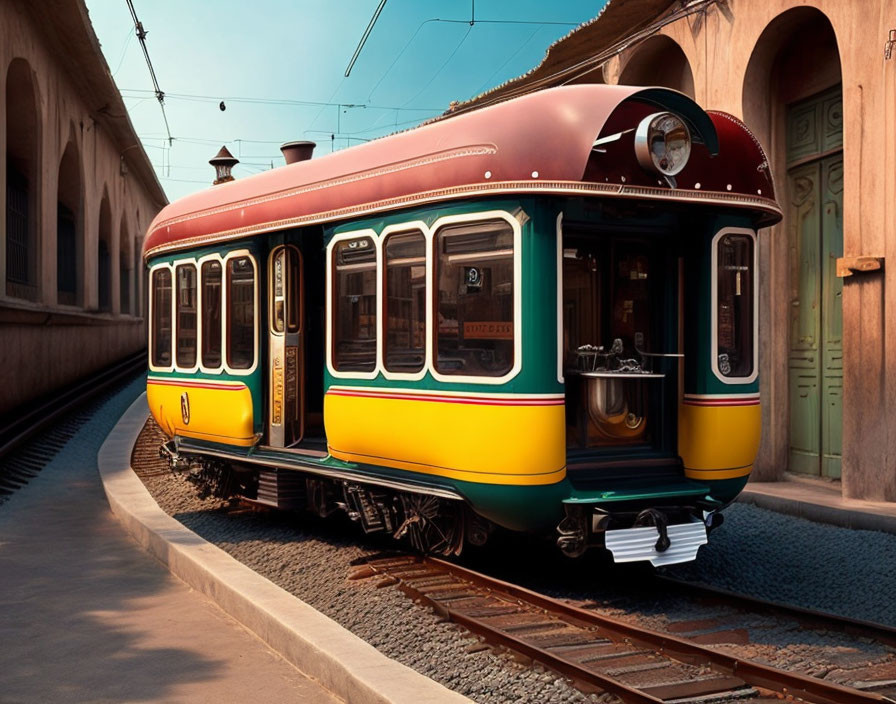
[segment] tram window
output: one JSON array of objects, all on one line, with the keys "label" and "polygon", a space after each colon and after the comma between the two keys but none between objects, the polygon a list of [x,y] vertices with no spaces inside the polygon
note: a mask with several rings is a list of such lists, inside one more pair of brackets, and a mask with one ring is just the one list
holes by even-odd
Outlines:
[{"label": "tram window", "polygon": [[514,362],[514,247],[513,228],[503,220],[446,226],[436,233],[437,269],[437,348],[436,369],[440,374],[470,376],[503,376],[512,369]]},{"label": "tram window", "polygon": [[152,292],[152,364],[157,367],[170,367],[172,362],[172,323],[171,308],[172,282],[171,271],[166,268],[160,268],[153,271],[151,284]]},{"label": "tram window", "polygon": [[179,368],[191,368],[196,365],[197,347],[197,292],[196,269],[193,264],[177,266],[175,270],[177,285],[176,312],[177,329],[176,336],[176,363]]},{"label": "tram window", "polygon": [[717,261],[717,361],[719,373],[726,377],[750,377],[754,372],[754,237],[742,234],[725,234],[718,240]]},{"label": "tram window", "polygon": [[201,273],[202,299],[202,365],[212,370],[220,368],[222,362],[221,347],[221,316],[222,294],[222,270],[221,263],[217,261],[208,261],[202,264]]},{"label": "tram window", "polygon": [[333,270],[332,289],[333,301],[332,342],[333,368],[340,371],[372,372],[376,367],[377,312],[376,274],[377,264],[376,248],[372,237],[364,237],[339,242],[334,246],[332,266]]},{"label": "tram window", "polygon": [[255,272],[253,262],[248,256],[234,257],[227,261],[227,363],[231,369],[250,369],[254,363],[255,343]]},{"label": "tram window", "polygon": [[425,361],[426,295],[426,244],[424,235],[418,231],[388,235],[384,246],[385,343],[385,368],[392,372],[416,373],[423,369]]}]

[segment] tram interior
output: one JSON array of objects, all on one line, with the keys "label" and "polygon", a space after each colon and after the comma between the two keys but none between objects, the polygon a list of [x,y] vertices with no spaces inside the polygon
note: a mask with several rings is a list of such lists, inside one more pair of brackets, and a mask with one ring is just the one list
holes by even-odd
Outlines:
[{"label": "tram interior", "polygon": [[566,388],[566,425],[567,451],[570,470],[599,468],[638,455],[648,463],[675,456],[673,407],[677,399],[679,361],[677,333],[677,261],[666,238],[659,236],[616,235],[585,228],[565,227],[563,243],[563,353]]}]

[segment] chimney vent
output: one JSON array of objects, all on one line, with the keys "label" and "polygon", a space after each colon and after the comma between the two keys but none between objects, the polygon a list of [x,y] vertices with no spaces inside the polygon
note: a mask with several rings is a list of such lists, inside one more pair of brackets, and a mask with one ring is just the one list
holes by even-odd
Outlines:
[{"label": "chimney vent", "polygon": [[293,141],[285,143],[279,147],[287,164],[290,164],[311,159],[316,143],[312,141],[306,141]]},{"label": "chimney vent", "polygon": [[240,161],[234,157],[225,146],[222,146],[218,153],[209,162],[216,170],[216,178],[213,185],[235,180],[230,171]]}]

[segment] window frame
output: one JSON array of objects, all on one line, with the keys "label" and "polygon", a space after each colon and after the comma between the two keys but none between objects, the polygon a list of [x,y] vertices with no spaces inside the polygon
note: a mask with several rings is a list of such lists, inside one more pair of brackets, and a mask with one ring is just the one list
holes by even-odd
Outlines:
[{"label": "window frame", "polygon": [[[377,366],[387,380],[421,381],[432,367],[433,295],[433,260],[432,239],[433,231],[422,221],[418,220],[390,225],[384,228],[380,234],[381,265],[378,271],[378,319],[381,342],[378,346]],[[424,362],[421,369],[412,373],[388,371],[385,364],[386,330],[387,321],[384,314],[386,306],[385,246],[389,236],[419,232],[424,237],[425,257],[425,298],[424,317],[425,321],[424,342]]]},{"label": "window frame", "polygon": [[[259,300],[259,269],[256,257],[246,248],[229,252],[221,258],[222,262],[222,294],[223,298],[222,313],[222,372],[234,376],[247,376],[255,372],[259,364],[260,309]],[[230,301],[227,265],[230,260],[241,257],[247,257],[253,266],[253,304],[254,308],[253,323],[253,362],[247,369],[233,369],[229,364],[228,350],[229,340],[227,327],[230,310]]]},{"label": "window frame", "polygon": [[[377,378],[382,369],[382,357],[383,337],[381,333],[382,292],[383,280],[381,237],[371,227],[335,235],[331,239],[326,248],[326,282],[325,303],[328,309],[326,316],[326,368],[332,377],[340,379],[357,379],[372,380]],[[373,370],[367,372],[355,371],[340,371],[335,368],[333,362],[333,320],[336,313],[336,306],[333,298],[335,269],[334,264],[334,251],[337,244],[349,240],[360,240],[368,237],[373,241],[376,259],[375,294],[376,298],[375,309],[377,314],[376,329],[376,347]]]},{"label": "window frame", "polygon": [[[257,370],[259,363],[259,337],[260,323],[258,261],[250,250],[244,248],[225,253],[214,253],[198,257],[186,257],[154,264],[149,267],[148,286],[148,335],[149,369],[154,372],[160,372],[193,374],[200,373],[211,375],[248,376]],[[227,262],[231,259],[245,256],[251,261],[254,273],[253,282],[254,325],[253,344],[253,363],[248,369],[235,369],[229,366],[227,356],[227,323],[229,312],[229,298],[227,288]],[[188,368],[178,366],[176,360],[177,318],[177,291],[176,268],[187,263],[195,267],[197,275],[197,362],[195,366]],[[221,366],[216,368],[205,367],[202,361],[203,332],[202,328],[203,298],[201,270],[204,263],[212,260],[220,262],[222,269],[221,336]],[[154,298],[153,275],[154,271],[163,267],[170,271],[172,282],[171,311],[172,329],[171,355],[172,365],[163,367],[152,364]]]},{"label": "window frame", "polygon": [[[201,353],[200,329],[201,325],[201,302],[199,290],[200,283],[199,270],[194,259],[185,259],[175,262],[173,268],[174,275],[172,289],[172,296],[174,303],[174,315],[172,328],[173,332],[173,346],[175,355],[173,359],[173,367],[179,372],[195,374],[199,369],[199,360]],[[178,314],[179,284],[177,274],[179,267],[192,267],[194,272],[194,280],[196,288],[195,295],[195,335],[196,343],[194,364],[188,367],[179,365],[177,358],[178,347],[177,343],[180,333],[180,318]]]},{"label": "window frame", "polygon": [[[710,329],[711,347],[711,355],[710,360],[712,372],[718,380],[727,385],[741,385],[754,383],[758,377],[759,359],[759,297],[758,274],[758,242],[755,230],[741,227],[724,227],[714,235],[711,244],[711,325]],[[720,240],[728,234],[744,235],[751,238],[753,246],[753,269],[752,273],[753,299],[753,333],[752,338],[753,366],[752,373],[748,376],[726,376],[721,373],[718,367],[718,248]]]},{"label": "window frame", "polygon": [[[198,369],[201,373],[214,375],[224,373],[226,364],[225,343],[225,309],[226,305],[225,274],[223,259],[218,253],[202,256],[196,260],[197,271],[198,297],[198,351],[197,355]],[[204,329],[203,323],[204,303],[204,291],[202,275],[202,271],[204,264],[211,261],[217,261],[221,266],[221,305],[220,338],[221,342],[220,351],[221,360],[217,367],[207,367],[203,361]]]},{"label": "window frame", "polygon": [[[148,364],[150,371],[159,372],[174,372],[176,368],[175,364],[176,360],[175,355],[176,328],[175,318],[176,310],[175,306],[176,300],[176,282],[173,262],[165,262],[152,265],[149,269],[148,276],[149,293],[148,302]],[[155,322],[154,318],[155,296],[154,273],[161,269],[168,269],[171,280],[171,301],[169,313],[171,317],[171,335],[170,354],[171,364],[166,366],[158,366],[153,363],[155,339]]]},{"label": "window frame", "polygon": [[[378,233],[371,227],[339,233],[332,237],[326,247],[325,303],[327,310],[325,331],[326,339],[325,348],[326,370],[333,379],[375,380],[380,377],[392,381],[422,381],[428,374],[437,382],[447,384],[469,384],[491,386],[506,384],[520,373],[523,364],[522,281],[522,226],[519,218],[505,210],[488,210],[438,217],[431,226],[420,220],[405,221],[388,225]],[[434,320],[437,295],[435,288],[435,235],[440,227],[489,220],[504,220],[513,230],[514,342],[514,364],[506,374],[499,377],[464,375],[442,375],[434,368],[437,344]],[[423,369],[412,374],[388,371],[385,367],[384,352],[385,338],[383,325],[385,272],[384,267],[384,245],[387,235],[413,230],[422,231],[426,242],[426,336],[425,363]],[[377,329],[375,369],[369,372],[337,371],[333,365],[334,271],[333,259],[334,247],[341,241],[370,237],[374,243],[377,260],[376,293]]]},{"label": "window frame", "polygon": [[438,304],[438,293],[435,282],[435,262],[438,231],[443,227],[462,223],[474,223],[479,221],[502,220],[509,224],[513,233],[513,304],[514,308],[513,321],[513,343],[514,357],[513,364],[509,371],[501,376],[455,375],[447,375],[439,373],[435,364],[438,346],[436,331],[432,331],[429,340],[430,351],[428,368],[433,378],[440,383],[498,385],[505,384],[518,375],[522,367],[522,336],[523,332],[522,317],[522,229],[519,220],[506,211],[493,210],[445,216],[436,219],[431,228],[431,256],[432,272],[431,289],[429,298],[433,314]]}]

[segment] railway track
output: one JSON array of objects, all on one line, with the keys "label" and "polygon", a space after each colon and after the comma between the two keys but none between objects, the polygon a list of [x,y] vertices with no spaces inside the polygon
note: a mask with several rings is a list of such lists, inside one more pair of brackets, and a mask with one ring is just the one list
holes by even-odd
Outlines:
[{"label": "railway track", "polygon": [[[765,665],[677,636],[652,630],[564,602],[438,559],[402,555],[368,559],[357,566],[350,578],[380,578],[380,586],[396,585],[414,599],[430,605],[438,614],[478,635],[491,645],[501,646],[569,678],[583,691],[607,691],[632,704],[673,704],[722,702],[745,700],[757,703],[786,699],[823,704],[860,704],[896,701],[896,682],[874,682],[860,689]],[[867,637],[893,639],[891,629],[837,618],[825,622],[828,628],[866,629]],[[820,621],[828,615],[763,602],[764,609],[785,608],[794,616]],[[747,607],[750,600],[742,598],[741,605]],[[727,596],[716,592],[712,598]]]},{"label": "railway track", "polygon": [[[35,403],[8,415],[5,419],[0,419],[0,504],[37,475],[50,460],[74,437],[81,426],[90,419],[94,404],[90,402],[100,400],[111,390],[146,369],[146,352],[140,352],[126,358],[83,380]],[[39,443],[33,440],[40,434]]]}]

